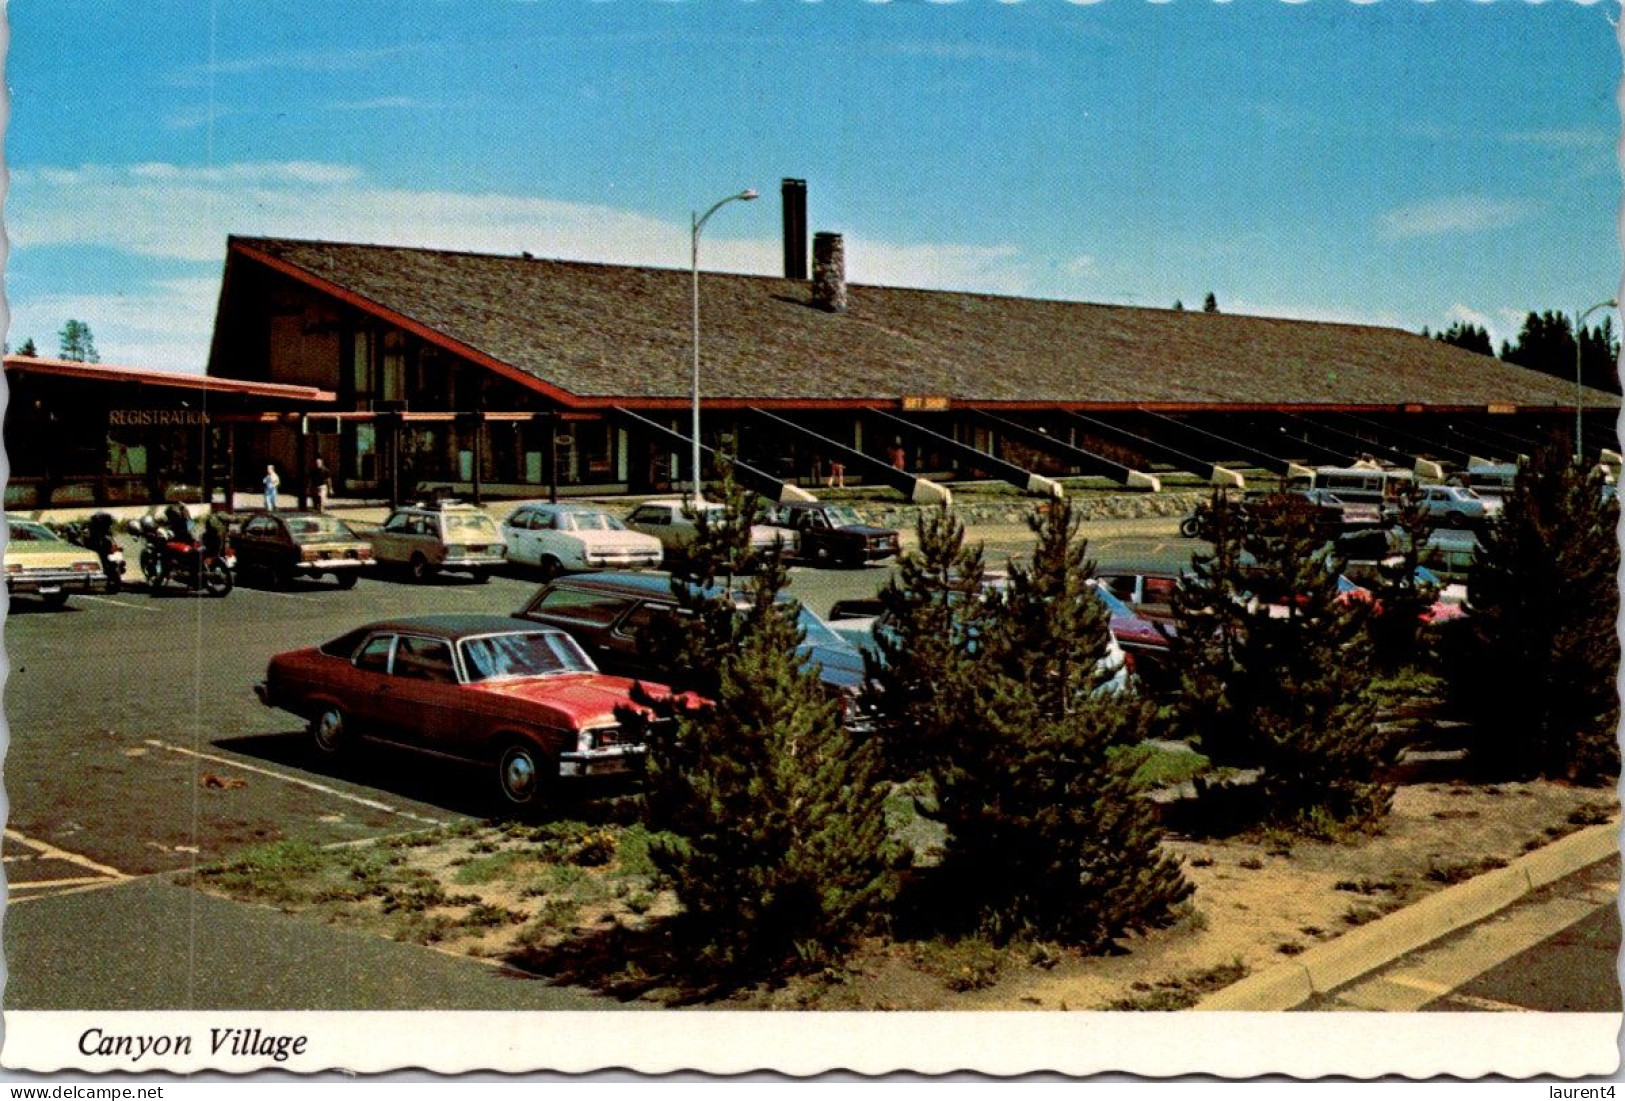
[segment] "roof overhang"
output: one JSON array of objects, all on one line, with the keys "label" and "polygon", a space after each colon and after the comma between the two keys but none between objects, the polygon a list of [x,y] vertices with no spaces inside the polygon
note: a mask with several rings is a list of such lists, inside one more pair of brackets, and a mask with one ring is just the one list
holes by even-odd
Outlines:
[{"label": "roof overhang", "polygon": [[313,387],[225,378],[200,374],[14,355],[5,355],[4,363],[5,372],[51,376],[77,380],[248,396],[304,403],[334,403],[336,394]]}]

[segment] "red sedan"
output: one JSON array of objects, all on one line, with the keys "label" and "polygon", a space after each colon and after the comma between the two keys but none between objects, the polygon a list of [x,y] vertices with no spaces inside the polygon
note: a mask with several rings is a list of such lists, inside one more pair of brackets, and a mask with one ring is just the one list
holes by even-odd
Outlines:
[{"label": "red sedan", "polygon": [[[632,707],[632,680],[601,674],[573,639],[563,632],[496,615],[435,615],[392,620],[361,627],[319,646],[280,654],[271,659],[265,681],[255,687],[261,702],[306,718],[318,753],[334,757],[366,738],[437,756],[491,767],[505,803],[518,808],[537,803],[556,780],[628,772],[639,766],[646,747],[624,729],[616,710]],[[659,698],[669,692],[664,686],[644,683],[645,691]]]}]

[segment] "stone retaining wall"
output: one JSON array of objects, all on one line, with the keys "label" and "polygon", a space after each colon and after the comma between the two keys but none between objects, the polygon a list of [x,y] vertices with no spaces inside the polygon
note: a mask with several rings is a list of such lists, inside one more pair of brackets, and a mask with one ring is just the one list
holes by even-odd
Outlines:
[{"label": "stone retaining wall", "polygon": [[[1184,517],[1209,496],[1209,490],[1170,493],[1114,494],[1094,494],[1072,498],[1074,510],[1084,520],[1135,519],[1158,517]],[[967,525],[1022,525],[1037,509],[1046,507],[1047,502],[1029,498],[979,500],[961,495],[952,507],[953,514]],[[855,501],[851,504],[867,523],[911,532],[922,509],[936,507],[897,502]]]}]

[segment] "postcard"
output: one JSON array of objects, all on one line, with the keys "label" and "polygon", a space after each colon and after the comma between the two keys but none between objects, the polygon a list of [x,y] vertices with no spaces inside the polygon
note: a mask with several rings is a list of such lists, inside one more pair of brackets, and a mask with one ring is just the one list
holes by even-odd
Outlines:
[{"label": "postcard", "polygon": [[1604,1078],[1619,1069],[1619,223],[1617,10],[1601,3],[676,2],[150,6],[123,11],[74,0],[7,9],[5,993],[2,1065],[11,1072],[786,1072]]}]

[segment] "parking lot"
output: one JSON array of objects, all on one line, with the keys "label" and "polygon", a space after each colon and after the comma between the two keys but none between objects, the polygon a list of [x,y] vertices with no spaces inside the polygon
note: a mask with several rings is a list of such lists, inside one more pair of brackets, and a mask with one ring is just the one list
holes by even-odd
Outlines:
[{"label": "parking lot", "polygon": [[[325,579],[275,591],[246,578],[226,599],[185,596],[176,588],[155,599],[138,586],[111,596],[78,596],[60,611],[18,597],[7,620],[10,821],[4,848],[13,901],[22,901],[209,862],[245,845],[291,837],[326,845],[489,814],[491,777],[479,772],[379,750],[344,766],[317,760],[298,718],[260,706],[252,691],[272,654],[325,641],[360,624],[393,616],[456,611],[506,614],[521,607],[538,586],[535,578],[512,573],[478,584],[449,576],[424,586],[370,577],[344,592]],[[1110,537],[1097,536],[1091,551],[1103,559],[1187,560],[1193,544],[1172,534],[1172,520],[1109,527]],[[821,615],[838,599],[874,594],[893,568],[887,564],[858,569],[792,569],[792,592]],[[1019,528],[990,531],[990,565],[1026,544]]]}]

